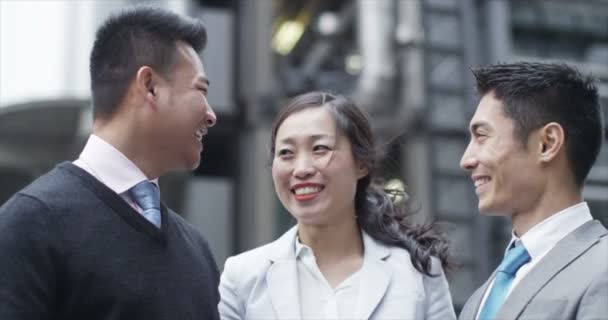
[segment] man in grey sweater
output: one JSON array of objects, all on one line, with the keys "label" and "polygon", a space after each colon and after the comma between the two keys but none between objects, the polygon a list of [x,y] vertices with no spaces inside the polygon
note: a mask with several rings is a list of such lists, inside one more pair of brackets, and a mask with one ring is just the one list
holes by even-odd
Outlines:
[{"label": "man in grey sweater", "polygon": [[206,99],[209,83],[198,54],[206,45],[206,29],[201,22],[158,9],[139,7],[110,17],[98,30],[90,59],[91,82],[94,116],[94,130],[79,158],[72,163],[64,162],[13,196],[0,209],[0,319],[217,319],[218,287],[218,270],[206,241],[196,230],[160,201],[157,178],[171,169],[194,169],[199,164],[203,137],[216,121],[216,117]]}]

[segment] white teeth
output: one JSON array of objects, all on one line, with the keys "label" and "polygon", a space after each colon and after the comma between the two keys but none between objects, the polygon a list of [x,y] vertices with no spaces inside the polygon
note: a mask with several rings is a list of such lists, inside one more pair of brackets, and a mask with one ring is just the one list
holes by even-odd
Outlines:
[{"label": "white teeth", "polygon": [[315,193],[320,191],[323,189],[319,186],[308,186],[306,187],[296,188],[294,191],[296,195],[305,195]]},{"label": "white teeth", "polygon": [[490,178],[484,177],[486,178],[480,178],[475,180],[475,187],[477,187],[486,183],[490,181]]}]

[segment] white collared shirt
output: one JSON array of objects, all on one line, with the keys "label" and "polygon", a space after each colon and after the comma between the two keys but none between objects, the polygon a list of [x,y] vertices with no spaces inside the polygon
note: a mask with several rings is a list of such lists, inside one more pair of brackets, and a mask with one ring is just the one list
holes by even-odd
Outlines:
[{"label": "white collared shirt", "polygon": [[[557,243],[573,231],[587,222],[593,220],[587,203],[584,201],[573,206],[567,208],[549,217],[533,227],[519,239],[512,231],[512,238],[507,247],[504,255],[514,242],[521,241],[531,257],[530,261],[519,268],[505,298],[505,300],[508,296],[517,285],[550,250],[554,248]],[[481,310],[493,285],[494,281],[493,279],[485,292],[476,317],[478,319]]]},{"label": "white collared shirt", "polygon": [[[140,213],[144,212],[135,202],[129,194],[129,190],[138,183],[143,181],[148,180],[144,173],[129,159],[121,152],[113,146],[98,136],[91,134],[85,146],[78,159],[72,163],[86,171],[106,186],[122,197],[133,208]],[[158,185],[158,179],[153,179],[152,182]]]},{"label": "white collared shirt", "polygon": [[353,319],[355,316],[359,291],[361,269],[340,283],[334,290],[318,268],[314,254],[311,248],[299,242],[299,237],[296,237],[295,246],[296,261],[298,276],[298,290],[301,307],[301,313],[302,319]]}]

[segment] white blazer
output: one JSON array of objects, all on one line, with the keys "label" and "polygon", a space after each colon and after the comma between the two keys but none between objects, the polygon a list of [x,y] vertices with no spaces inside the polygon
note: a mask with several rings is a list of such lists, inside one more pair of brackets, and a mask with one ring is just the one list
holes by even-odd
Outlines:
[{"label": "white blazer", "polygon": [[[356,319],[430,319],[445,320],[456,319],[447,282],[438,260],[434,258],[432,272],[441,276],[435,277],[425,276],[416,270],[411,263],[409,253],[402,248],[384,245],[363,232],[364,260],[360,275],[360,283],[356,314]],[[221,278],[219,288],[221,300],[218,306],[221,319],[301,319],[298,291],[298,281],[295,251],[295,239],[298,227],[294,227],[274,242],[229,258],[226,262]]]}]

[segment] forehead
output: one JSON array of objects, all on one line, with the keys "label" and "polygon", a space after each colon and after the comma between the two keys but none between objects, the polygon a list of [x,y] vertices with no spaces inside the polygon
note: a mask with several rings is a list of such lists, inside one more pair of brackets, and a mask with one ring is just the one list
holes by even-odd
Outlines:
[{"label": "forehead", "polygon": [[513,127],[513,120],[507,117],[504,112],[502,101],[496,98],[492,92],[490,92],[482,97],[470,122],[470,129],[473,130],[478,127],[482,126],[486,126],[505,129]]},{"label": "forehead", "polygon": [[313,136],[320,135],[335,135],[336,131],[336,124],[333,116],[330,111],[323,107],[312,107],[301,110],[290,115],[282,122],[277,131],[276,140],[279,141],[292,138]]},{"label": "forehead", "polygon": [[191,79],[193,78],[200,81],[208,83],[208,82],[201,59],[194,49],[189,45],[182,42],[178,42],[177,46],[175,70],[178,77],[183,77]]}]

